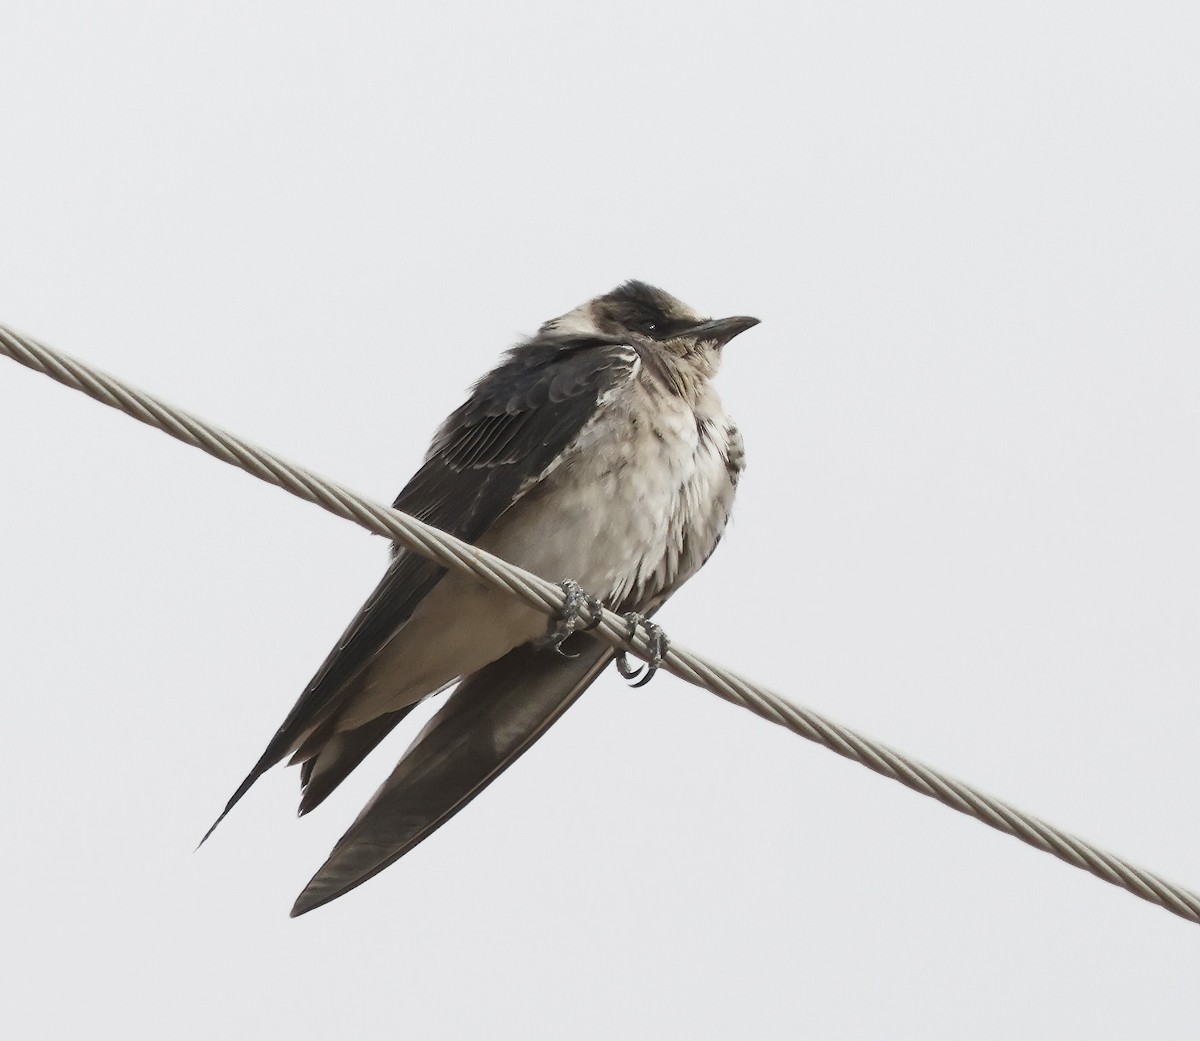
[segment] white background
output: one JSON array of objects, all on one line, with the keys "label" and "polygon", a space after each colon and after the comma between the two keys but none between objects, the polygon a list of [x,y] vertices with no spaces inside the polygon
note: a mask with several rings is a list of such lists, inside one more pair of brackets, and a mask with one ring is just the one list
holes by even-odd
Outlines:
[{"label": "white background", "polygon": [[[840,3],[803,4],[9,4],[1,17],[0,318],[309,466],[388,501],[415,467],[436,424],[518,335],[630,276],[658,283],[709,314],[756,313],[764,324],[731,345],[719,386],[744,430],[750,461],[733,528],[708,569],[663,614],[669,633],[761,681],[1178,881],[1200,889],[1200,457],[1200,18],[1194,3]],[[193,847],[384,567],[384,542],[7,361],[0,361],[0,661],[3,1031],[14,1038],[1195,1038],[1200,929],[667,676],[635,693],[608,675],[509,773],[416,852],[350,896],[297,921],[286,918],[292,899],[404,746],[399,734],[318,812],[297,823],[295,771],[270,773],[198,855]]]}]

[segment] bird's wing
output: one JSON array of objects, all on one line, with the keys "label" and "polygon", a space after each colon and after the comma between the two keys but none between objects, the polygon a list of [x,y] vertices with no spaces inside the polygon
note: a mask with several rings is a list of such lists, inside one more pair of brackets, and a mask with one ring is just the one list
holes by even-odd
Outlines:
[{"label": "bird's wing", "polygon": [[297,899],[291,914],[295,917],[339,897],[378,873],[422,841],[462,808],[523,753],[554,723],[596,678],[613,656],[612,648],[577,633],[564,645],[579,654],[570,660],[526,644],[466,678],[427,725]]},{"label": "bird's wing", "polygon": [[[602,397],[634,376],[638,362],[635,350],[616,339],[596,336],[532,340],[510,351],[500,364],[476,385],[469,399],[447,419],[436,435],[424,463],[397,498],[394,506],[469,542],[475,541],[554,464],[598,411]],[[443,568],[404,548],[397,550],[389,569],[306,688],[259,759],[207,833],[205,839],[263,773],[290,753],[303,736],[335,712],[363,669],[394,636],[445,572]]]}]

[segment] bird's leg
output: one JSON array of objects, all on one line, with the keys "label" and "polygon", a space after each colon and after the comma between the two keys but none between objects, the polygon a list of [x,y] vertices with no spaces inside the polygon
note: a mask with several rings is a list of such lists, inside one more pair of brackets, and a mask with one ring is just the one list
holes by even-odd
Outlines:
[{"label": "bird's leg", "polygon": [[[578,655],[568,654],[562,650],[562,645],[574,632],[591,630],[598,626],[602,617],[603,605],[598,598],[582,589],[578,582],[568,579],[559,583],[560,588],[564,591],[566,598],[559,617],[550,619],[547,632],[541,642],[542,646],[548,646],[563,657],[574,658]],[[585,604],[593,619],[584,625],[581,609]]]},{"label": "bird's leg", "polygon": [[669,648],[669,640],[662,628],[635,612],[630,612],[624,615],[627,628],[627,639],[633,640],[639,625],[645,630],[650,647],[651,656],[649,662],[640,667],[630,666],[625,651],[619,651],[616,656],[616,666],[622,677],[630,681],[632,687],[637,688],[644,686],[652,679]]}]

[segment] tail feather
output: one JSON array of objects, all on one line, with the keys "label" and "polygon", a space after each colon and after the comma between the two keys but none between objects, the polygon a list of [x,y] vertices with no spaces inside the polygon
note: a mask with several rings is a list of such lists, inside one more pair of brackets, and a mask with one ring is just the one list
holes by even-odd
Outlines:
[{"label": "tail feather", "polygon": [[569,660],[527,643],[463,680],[415,741],[298,898],[291,913],[294,918],[343,895],[394,862],[445,823],[518,758],[554,723],[597,677],[613,656],[611,648],[578,634],[566,644],[579,656]]},{"label": "tail feather", "polygon": [[331,734],[312,755],[302,761],[300,777],[302,792],[298,813],[301,817],[320,805],[387,735],[416,707],[415,703],[393,712],[382,715],[355,729]]}]

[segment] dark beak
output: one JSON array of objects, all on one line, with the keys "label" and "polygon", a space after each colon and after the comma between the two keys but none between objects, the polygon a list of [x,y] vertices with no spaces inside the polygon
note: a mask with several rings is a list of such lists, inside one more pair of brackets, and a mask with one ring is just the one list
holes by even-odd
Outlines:
[{"label": "dark beak", "polygon": [[691,328],[687,332],[688,336],[695,337],[698,341],[715,342],[718,347],[722,347],[739,334],[759,324],[760,320],[754,317],[742,316],[735,316],[722,319],[712,320]]}]

